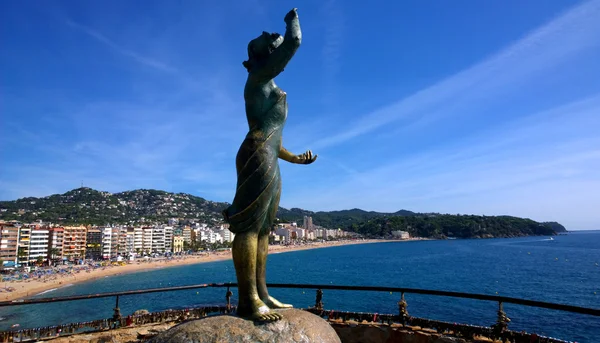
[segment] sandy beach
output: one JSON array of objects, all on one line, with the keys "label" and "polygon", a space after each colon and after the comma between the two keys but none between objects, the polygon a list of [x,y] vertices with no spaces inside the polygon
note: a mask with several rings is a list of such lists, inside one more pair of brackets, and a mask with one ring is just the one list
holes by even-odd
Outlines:
[{"label": "sandy beach", "polygon": [[[9,293],[4,288],[0,295],[0,301],[11,301],[36,295],[51,290],[73,285],[82,282],[114,275],[118,275],[135,272],[154,270],[157,268],[163,268],[183,265],[221,261],[231,259],[231,251],[223,251],[200,255],[190,255],[169,260],[162,260],[146,262],[137,261],[121,266],[114,266],[99,268],[88,271],[82,271],[70,275],[58,276],[51,279],[39,280],[32,279],[24,281],[8,282],[0,286],[0,287],[11,287],[15,289]],[[269,246],[269,254],[331,247],[345,245],[391,242],[391,240],[372,240],[333,241],[329,242],[286,246],[275,245]]]}]

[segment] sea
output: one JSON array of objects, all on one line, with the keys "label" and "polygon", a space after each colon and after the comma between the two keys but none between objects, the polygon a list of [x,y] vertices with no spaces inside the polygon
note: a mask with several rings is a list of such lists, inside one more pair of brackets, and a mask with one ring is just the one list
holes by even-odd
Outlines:
[{"label": "sea", "polygon": [[[600,231],[579,231],[553,237],[527,237],[523,238],[388,242],[341,246],[318,249],[269,254],[266,279],[271,283],[389,286],[453,291],[506,296],[596,308],[600,308]],[[209,283],[235,282],[234,264],[230,260],[217,262],[172,267],[108,277],[45,292],[35,297],[61,296]],[[600,317],[508,304],[504,304],[504,310],[511,321],[508,328],[576,342],[600,342]],[[87,300],[0,308],[0,330],[5,330],[18,323],[21,328],[38,327],[112,317],[115,298]],[[498,306],[495,302],[410,294],[406,294],[409,315],[451,322],[488,326],[496,322]],[[145,294],[121,297],[119,304],[122,315],[128,315],[141,308],[151,311],[213,304],[224,304],[225,300],[225,288]],[[385,313],[397,313],[400,294],[385,292],[361,292],[325,290],[323,296],[324,308],[351,311]],[[297,289],[270,289],[271,295],[296,307],[308,307],[314,305],[316,291]]]}]

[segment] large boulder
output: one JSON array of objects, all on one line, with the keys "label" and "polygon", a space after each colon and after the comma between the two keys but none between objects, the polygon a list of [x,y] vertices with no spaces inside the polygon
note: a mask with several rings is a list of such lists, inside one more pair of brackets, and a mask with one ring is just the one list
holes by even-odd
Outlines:
[{"label": "large boulder", "polygon": [[311,313],[296,309],[276,310],[284,318],[276,322],[264,323],[255,322],[231,315],[221,315],[207,317],[182,323],[152,338],[148,343],[251,343],[259,342],[278,343],[342,343],[335,331],[327,321]]}]

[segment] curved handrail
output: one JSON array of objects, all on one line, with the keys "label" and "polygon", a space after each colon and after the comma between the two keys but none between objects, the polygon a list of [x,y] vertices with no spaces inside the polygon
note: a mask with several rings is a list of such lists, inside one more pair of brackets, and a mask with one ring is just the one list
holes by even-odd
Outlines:
[{"label": "curved handrail", "polygon": [[[503,296],[437,290],[397,287],[375,286],[322,285],[318,284],[284,284],[276,283],[266,285],[272,288],[322,289],[337,290],[361,291],[391,292],[430,295],[480,300],[515,304],[570,312],[596,316],[600,316],[600,309],[532,300]],[[237,287],[237,283],[211,283],[207,284],[201,284],[160,288],[145,289],[128,291],[100,293],[83,295],[30,299],[26,299],[0,302],[0,307],[69,301],[132,295],[151,293],[176,291],[205,288]]]}]

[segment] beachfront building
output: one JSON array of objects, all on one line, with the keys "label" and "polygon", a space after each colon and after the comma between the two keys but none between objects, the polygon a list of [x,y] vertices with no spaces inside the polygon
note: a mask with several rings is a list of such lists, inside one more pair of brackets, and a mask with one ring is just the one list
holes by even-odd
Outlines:
[{"label": "beachfront building", "polygon": [[185,226],[182,230],[182,235],[184,242],[187,242],[188,244],[192,242],[192,231],[190,227],[189,226]]},{"label": "beachfront building", "polygon": [[213,230],[210,230],[209,233],[209,243],[213,244],[216,243],[223,243],[223,238],[220,233]]},{"label": "beachfront building", "polygon": [[38,263],[43,263],[47,261],[48,251],[49,235],[50,231],[45,228],[34,228],[30,231],[29,250],[29,264],[32,265]]},{"label": "beachfront building", "polygon": [[152,250],[152,242],[153,228],[151,227],[143,227],[142,230],[142,249],[144,253],[150,253]]},{"label": "beachfront building", "polygon": [[307,230],[303,228],[294,228],[292,230],[295,236],[295,239],[304,240],[306,239],[306,232]]},{"label": "beachfront building", "polygon": [[165,247],[165,251],[170,252],[172,252],[173,248],[173,232],[174,230],[172,226],[165,226],[164,229],[164,237]]},{"label": "beachfront building", "polygon": [[324,229],[322,230],[323,234],[323,239],[329,239],[338,237],[338,230],[328,229]]},{"label": "beachfront building", "polygon": [[289,243],[291,239],[291,230],[286,227],[279,225],[278,226],[275,230],[275,235],[279,236],[279,241],[282,243]]},{"label": "beachfront building", "polygon": [[201,228],[195,230],[196,238],[198,243],[202,242],[210,240],[209,239],[209,230]]},{"label": "beachfront building", "polygon": [[23,225],[20,229],[19,234],[19,239],[17,251],[17,264],[22,265],[29,265],[29,244],[31,232],[31,228],[27,225]]},{"label": "beachfront building", "polygon": [[102,233],[102,257],[103,259],[107,259],[111,258],[112,242],[112,228],[108,227],[103,227],[105,228],[100,228],[100,229]]},{"label": "beachfront building", "polygon": [[222,238],[222,241],[225,242],[233,242],[233,240],[235,236],[235,234],[233,233],[228,229],[221,226],[221,228],[216,231]]},{"label": "beachfront building", "polygon": [[69,260],[72,260],[85,257],[86,243],[86,233],[87,229],[83,226],[65,226],[64,229],[63,257]]},{"label": "beachfront building", "polygon": [[183,236],[174,236],[173,239],[173,251],[174,253],[178,253],[183,251],[184,240]]},{"label": "beachfront building", "polygon": [[64,235],[64,227],[51,227],[49,229],[48,252],[47,257],[48,261],[58,261],[62,260],[63,255]]},{"label": "beachfront building", "polygon": [[12,223],[0,222],[0,255],[1,265],[12,266],[16,265],[17,261],[18,242],[20,227]]},{"label": "beachfront building", "polygon": [[158,225],[152,228],[152,249],[151,249],[153,252],[162,253],[165,251],[165,232],[164,227]]},{"label": "beachfront building", "polygon": [[126,240],[125,244],[126,248],[126,254],[130,255],[135,253],[135,232],[133,227],[128,227],[126,233]]},{"label": "beachfront building", "polygon": [[120,255],[123,256],[127,254],[127,228],[122,226],[121,226],[114,228],[113,235],[113,239],[117,238],[116,239],[116,244],[113,240],[114,245],[116,248],[116,255]]},{"label": "beachfront building", "polygon": [[141,254],[141,253],[143,249],[143,231],[142,227],[135,227],[134,230],[134,241],[133,248],[136,253],[137,254]]},{"label": "beachfront building", "polygon": [[87,229],[86,238],[86,248],[85,257],[86,259],[99,260],[103,258],[103,253],[104,249],[103,244],[103,232],[97,228]]}]

